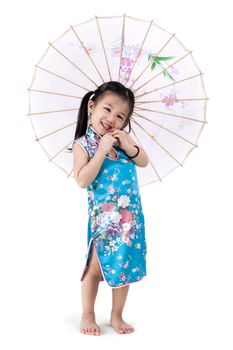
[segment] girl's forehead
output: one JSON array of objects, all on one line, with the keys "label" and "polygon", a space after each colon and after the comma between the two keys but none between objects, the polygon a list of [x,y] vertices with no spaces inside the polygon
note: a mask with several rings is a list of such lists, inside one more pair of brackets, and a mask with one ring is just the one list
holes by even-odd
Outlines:
[{"label": "girl's forehead", "polygon": [[120,96],[114,93],[106,93],[99,101],[100,104],[104,104],[108,105],[113,108],[115,107],[117,108],[121,108],[124,112],[128,112],[129,108],[129,104],[127,100],[124,99]]}]

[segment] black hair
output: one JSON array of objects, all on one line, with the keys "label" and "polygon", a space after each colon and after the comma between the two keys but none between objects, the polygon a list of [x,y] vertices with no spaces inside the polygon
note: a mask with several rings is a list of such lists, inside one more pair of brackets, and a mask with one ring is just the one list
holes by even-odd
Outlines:
[{"label": "black hair", "polygon": [[103,84],[96,89],[85,94],[81,102],[77,120],[77,124],[74,139],[76,139],[82,136],[86,133],[88,121],[88,101],[93,94],[95,95],[90,99],[95,102],[107,91],[111,91],[115,93],[121,97],[126,101],[128,101],[129,106],[130,110],[126,120],[123,127],[126,127],[129,123],[129,132],[131,131],[131,127],[130,118],[133,112],[134,108],[135,100],[133,92],[128,88],[127,89],[124,85],[117,81],[110,81]]}]

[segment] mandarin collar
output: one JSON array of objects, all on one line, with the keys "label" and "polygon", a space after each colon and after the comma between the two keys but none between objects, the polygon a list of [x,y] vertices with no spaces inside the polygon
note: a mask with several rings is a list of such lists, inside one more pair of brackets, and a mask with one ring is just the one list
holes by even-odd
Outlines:
[{"label": "mandarin collar", "polygon": [[97,140],[98,142],[102,137],[93,127],[91,123],[88,127],[87,132],[88,135],[93,138]]}]

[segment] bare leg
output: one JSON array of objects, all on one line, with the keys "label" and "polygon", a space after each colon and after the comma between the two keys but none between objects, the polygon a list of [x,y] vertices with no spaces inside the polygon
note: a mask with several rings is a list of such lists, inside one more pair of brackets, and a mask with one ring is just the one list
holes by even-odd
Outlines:
[{"label": "bare leg", "polygon": [[128,324],[123,320],[122,315],[123,309],[125,304],[129,289],[129,285],[123,287],[112,289],[112,309],[111,314],[110,323],[117,333],[123,334],[126,333],[130,333],[134,331],[134,328]]},{"label": "bare leg", "polygon": [[95,335],[100,335],[100,328],[97,324],[95,320],[94,306],[100,280],[101,280],[101,271],[95,249],[92,243],[92,256],[87,270],[83,279],[81,288],[83,312],[82,317],[80,324],[80,332],[84,334]]}]

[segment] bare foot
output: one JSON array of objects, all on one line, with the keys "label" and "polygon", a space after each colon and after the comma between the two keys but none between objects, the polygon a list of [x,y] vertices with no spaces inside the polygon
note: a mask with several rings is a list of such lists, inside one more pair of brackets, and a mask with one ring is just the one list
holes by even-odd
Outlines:
[{"label": "bare foot", "polygon": [[121,334],[125,334],[132,333],[134,330],[134,328],[130,325],[126,323],[123,319],[121,315],[112,313],[111,316],[110,323],[113,328],[114,328],[117,333]]},{"label": "bare foot", "polygon": [[80,331],[82,334],[95,335],[100,335],[100,328],[95,321],[95,317],[94,313],[90,313],[92,314],[83,314],[80,323]]}]

